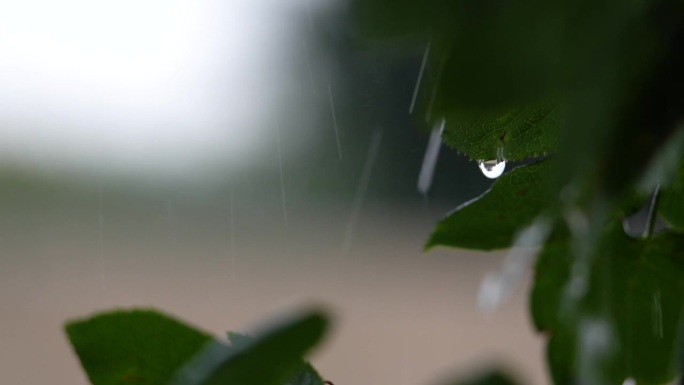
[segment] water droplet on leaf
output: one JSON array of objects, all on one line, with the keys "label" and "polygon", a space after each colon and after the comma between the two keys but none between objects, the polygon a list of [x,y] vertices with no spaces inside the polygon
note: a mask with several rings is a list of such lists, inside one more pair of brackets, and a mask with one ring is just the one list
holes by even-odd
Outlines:
[{"label": "water droplet on leaf", "polygon": [[506,161],[490,160],[488,161],[479,161],[478,163],[481,170],[486,177],[491,179],[495,179],[502,175],[505,169]]}]

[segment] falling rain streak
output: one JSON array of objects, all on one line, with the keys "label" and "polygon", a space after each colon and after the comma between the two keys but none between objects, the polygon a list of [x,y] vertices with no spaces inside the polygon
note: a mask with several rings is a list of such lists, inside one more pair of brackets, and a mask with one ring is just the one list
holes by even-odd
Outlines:
[{"label": "falling rain streak", "polygon": [[178,246],[178,240],[176,224],[174,211],[171,202],[166,202],[165,206],[166,208],[166,219],[169,230],[170,235],[169,236],[173,246],[176,247]]},{"label": "falling rain streak", "polygon": [[342,160],[342,153],[339,135],[338,125],[337,122],[336,113],[331,85],[328,83],[328,92],[329,100],[331,111],[333,123],[337,148],[338,152],[339,160]]},{"label": "falling rain streak", "polygon": [[514,290],[521,285],[534,260],[537,250],[537,246],[545,242],[550,234],[551,226],[551,220],[544,216],[540,216],[535,220],[533,224],[520,232],[516,238],[513,246],[511,250],[506,256],[504,260],[504,265],[501,271],[490,273],[484,279],[479,291],[477,301],[478,308],[482,311],[490,311],[494,310],[504,301],[511,296]]},{"label": "falling rain streak", "polygon": [[314,75],[312,66],[311,61],[310,54],[307,42],[303,40],[302,46],[303,44],[303,49],[305,57],[306,64],[310,82],[310,86],[312,95],[316,95],[316,91]]},{"label": "falling rain streak", "polygon": [[235,281],[236,255],[235,254],[235,229],[235,223],[234,216],[235,218],[234,207],[234,188],[235,187],[231,186],[229,196],[229,227],[230,257],[230,277],[232,281]]},{"label": "falling rain streak", "polygon": [[282,156],[281,143],[280,127],[278,127],[276,131],[277,145],[277,150],[279,169],[280,180],[281,196],[284,223],[287,227],[288,222],[287,215],[287,210],[285,190],[284,179]]},{"label": "falling rain streak", "polygon": [[615,344],[612,328],[605,319],[595,318],[586,318],[579,321],[579,337],[578,348],[576,354],[576,359],[578,363],[578,372],[579,377],[577,383],[582,384],[599,384],[604,383],[602,376],[603,372],[603,367]]},{"label": "falling rain streak", "polygon": [[177,371],[172,379],[169,383],[171,385],[198,385],[204,383],[216,370],[220,366],[229,359],[234,352],[233,349],[222,342],[217,340],[210,340],[191,358]]},{"label": "falling rain streak", "polygon": [[432,183],[435,169],[441,146],[441,137],[445,127],[445,121],[443,118],[438,125],[432,131],[428,143],[419,175],[417,186],[418,191],[422,194],[427,195]]},{"label": "falling rain streak", "polygon": [[423,76],[424,72],[428,59],[430,51],[431,45],[431,40],[429,40],[424,53],[421,65],[414,89],[413,95],[409,109],[409,114],[412,114],[414,109],[417,97],[419,91]]},{"label": "falling rain streak", "polygon": [[101,180],[98,185],[98,221],[99,243],[99,267],[100,281],[101,289],[106,289],[105,261],[104,248],[104,224],[103,201],[103,186]]},{"label": "falling rain streak", "polygon": [[369,183],[373,168],[377,159],[377,156],[382,139],[382,130],[374,131],[365,161],[349,219],[347,224],[343,246],[343,250],[344,254],[348,254],[350,250],[354,232]]}]

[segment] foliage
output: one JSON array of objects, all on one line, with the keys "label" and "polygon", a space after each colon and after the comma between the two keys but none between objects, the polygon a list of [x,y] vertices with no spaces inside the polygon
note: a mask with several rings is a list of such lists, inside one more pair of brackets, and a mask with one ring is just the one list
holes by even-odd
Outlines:
[{"label": "foliage", "polygon": [[492,370],[480,373],[469,377],[461,378],[454,381],[447,382],[447,384],[452,385],[515,385],[519,382],[513,380],[510,376],[503,372],[499,370]]},{"label": "foliage", "polygon": [[[641,384],[665,384],[683,371],[684,353],[684,163],[681,145],[672,145],[684,136],[684,2],[673,0],[550,0],[505,1],[501,0],[354,0],[350,10],[368,47],[389,39],[404,41],[417,52],[428,51],[426,70],[433,80],[432,88],[422,87],[416,109],[432,123],[445,118],[444,143],[474,160],[499,159],[526,163],[501,176],[485,194],[457,208],[438,224],[426,247],[445,246],[486,250],[516,247],[519,237],[545,217],[551,226],[540,239],[541,252],[536,263],[530,310],[536,328],[548,336],[547,352],[550,374],[555,384],[620,384],[629,377]],[[212,340],[208,335],[152,310],[109,313],[66,325],[69,337],[94,385],[131,383],[158,384],[322,384],[320,376],[302,357],[322,338],[328,318],[315,312],[286,323],[256,339],[230,333],[231,346]],[[646,204],[650,212],[642,238],[626,236],[620,222]],[[506,376],[495,373],[460,383],[475,384],[513,384]],[[652,230],[658,216],[670,226],[658,234]]]},{"label": "foliage", "polygon": [[[555,384],[620,384],[628,377],[645,384],[663,384],[682,372],[684,341],[684,235],[684,159],[681,145],[670,145],[681,140],[680,128],[684,115],[684,3],[676,1],[635,1],[600,0],[591,2],[530,0],[521,2],[458,0],[403,1],[359,0],[352,9],[369,47],[389,38],[402,39],[421,53],[421,40],[430,45],[426,66],[436,80],[431,90],[422,90],[424,113],[431,119],[447,119],[443,142],[474,160],[504,159],[508,161],[537,160],[502,175],[485,194],[457,208],[438,224],[426,247],[445,246],[489,250],[514,246],[518,236],[542,215],[554,223],[537,262],[530,309],[537,328],[549,335],[548,360]],[[620,221],[648,203],[651,211],[642,240],[625,235]],[[657,215],[671,226],[659,235],[652,231]],[[655,199],[649,200],[643,189],[655,191]],[[657,171],[675,169],[674,174]]]},{"label": "foliage", "polygon": [[427,245],[429,247],[440,245],[487,250],[505,248],[510,247],[517,232],[521,225],[530,224],[548,205],[553,200],[543,182],[548,179],[550,169],[549,162],[542,162],[522,167],[519,167],[504,175],[483,195],[456,208],[453,214],[438,223]]},{"label": "foliage", "polygon": [[159,312],[154,310],[131,310],[100,314],[88,319],[73,321],[67,324],[66,331],[73,346],[93,385],[136,384],[163,385],[169,384],[188,385],[237,384],[262,385],[323,385],[323,381],[314,369],[302,360],[303,356],[322,339],[328,324],[327,317],[315,311],[282,322],[276,327],[255,338],[250,338],[230,333],[232,345],[213,339],[207,334]]}]

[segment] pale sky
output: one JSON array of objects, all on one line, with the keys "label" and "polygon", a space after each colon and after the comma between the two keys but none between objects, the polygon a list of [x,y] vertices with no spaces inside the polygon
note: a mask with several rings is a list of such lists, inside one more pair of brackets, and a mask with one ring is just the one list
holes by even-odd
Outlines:
[{"label": "pale sky", "polygon": [[36,168],[49,171],[69,170],[159,175],[191,173],[200,168],[249,162],[258,155],[273,130],[272,117],[287,96],[288,55],[301,37],[296,35],[294,14],[305,12],[309,0],[128,0],[106,1],[78,0],[24,0],[0,2],[0,167]]}]

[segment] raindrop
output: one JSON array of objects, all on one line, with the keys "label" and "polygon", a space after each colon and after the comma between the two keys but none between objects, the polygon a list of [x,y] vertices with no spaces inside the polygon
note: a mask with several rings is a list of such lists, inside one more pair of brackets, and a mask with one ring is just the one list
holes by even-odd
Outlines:
[{"label": "raindrop", "polygon": [[505,159],[503,155],[503,147],[499,147],[497,150],[497,156],[495,160],[479,161],[478,164],[481,170],[486,177],[491,179],[495,179],[501,176],[505,169],[506,164]]},{"label": "raindrop", "polygon": [[430,52],[431,40],[429,40],[426,47],[423,57],[417,80],[415,86],[411,102],[409,109],[409,114],[412,114],[414,109],[417,97],[420,87],[424,72]]},{"label": "raindrop", "polygon": [[235,282],[235,270],[236,266],[235,245],[235,227],[234,198],[234,188],[231,184],[230,191],[229,205],[230,227],[229,233],[230,251],[230,277],[231,281]]},{"label": "raindrop", "polygon": [[488,161],[479,161],[478,163],[481,170],[486,177],[491,179],[495,179],[502,175],[505,169],[506,161],[490,160]]},{"label": "raindrop", "polygon": [[539,216],[533,224],[523,230],[517,235],[512,249],[505,257],[503,267],[500,271],[488,274],[483,281],[478,293],[477,304],[479,310],[486,312],[493,311],[513,294],[514,290],[522,285],[538,251],[538,245],[543,244],[550,234],[552,222],[547,216]]},{"label": "raindrop", "polygon": [[102,290],[106,289],[107,285],[106,281],[105,266],[104,239],[104,224],[103,201],[103,189],[102,180],[98,184],[98,221],[99,243],[99,262],[100,284]]},{"label": "raindrop", "polygon": [[426,150],[421,168],[417,185],[418,191],[426,196],[431,186],[438,157],[441,146],[441,137],[445,127],[445,121],[443,118],[438,126],[432,130]]},{"label": "raindrop", "polygon": [[354,232],[369,183],[374,166],[376,162],[378,153],[382,139],[382,131],[378,130],[373,133],[369,149],[366,157],[361,176],[354,200],[350,217],[347,223],[343,247],[344,254],[348,254],[350,250]]},{"label": "raindrop", "polygon": [[337,122],[335,106],[331,85],[329,83],[328,88],[328,94],[333,124],[338,153],[339,160],[342,161],[342,153],[339,135],[338,125]]},{"label": "raindrop", "polygon": [[592,317],[580,320],[579,325],[579,337],[577,353],[577,358],[579,379],[578,383],[589,384],[595,384],[606,383],[602,377],[603,371],[600,369],[604,368],[611,356],[616,342],[613,335],[611,326],[605,319]]},{"label": "raindrop", "polygon": [[279,170],[280,180],[281,200],[283,211],[284,224],[287,226],[288,222],[287,217],[287,210],[285,190],[284,176],[283,169],[282,154],[281,145],[280,128],[279,125],[276,131],[277,145],[277,150]]},{"label": "raindrop", "polygon": [[210,340],[191,358],[175,373],[173,378],[169,383],[172,385],[184,384],[185,385],[196,385],[204,383],[211,375],[214,371],[233,355],[234,350],[219,340]]}]

